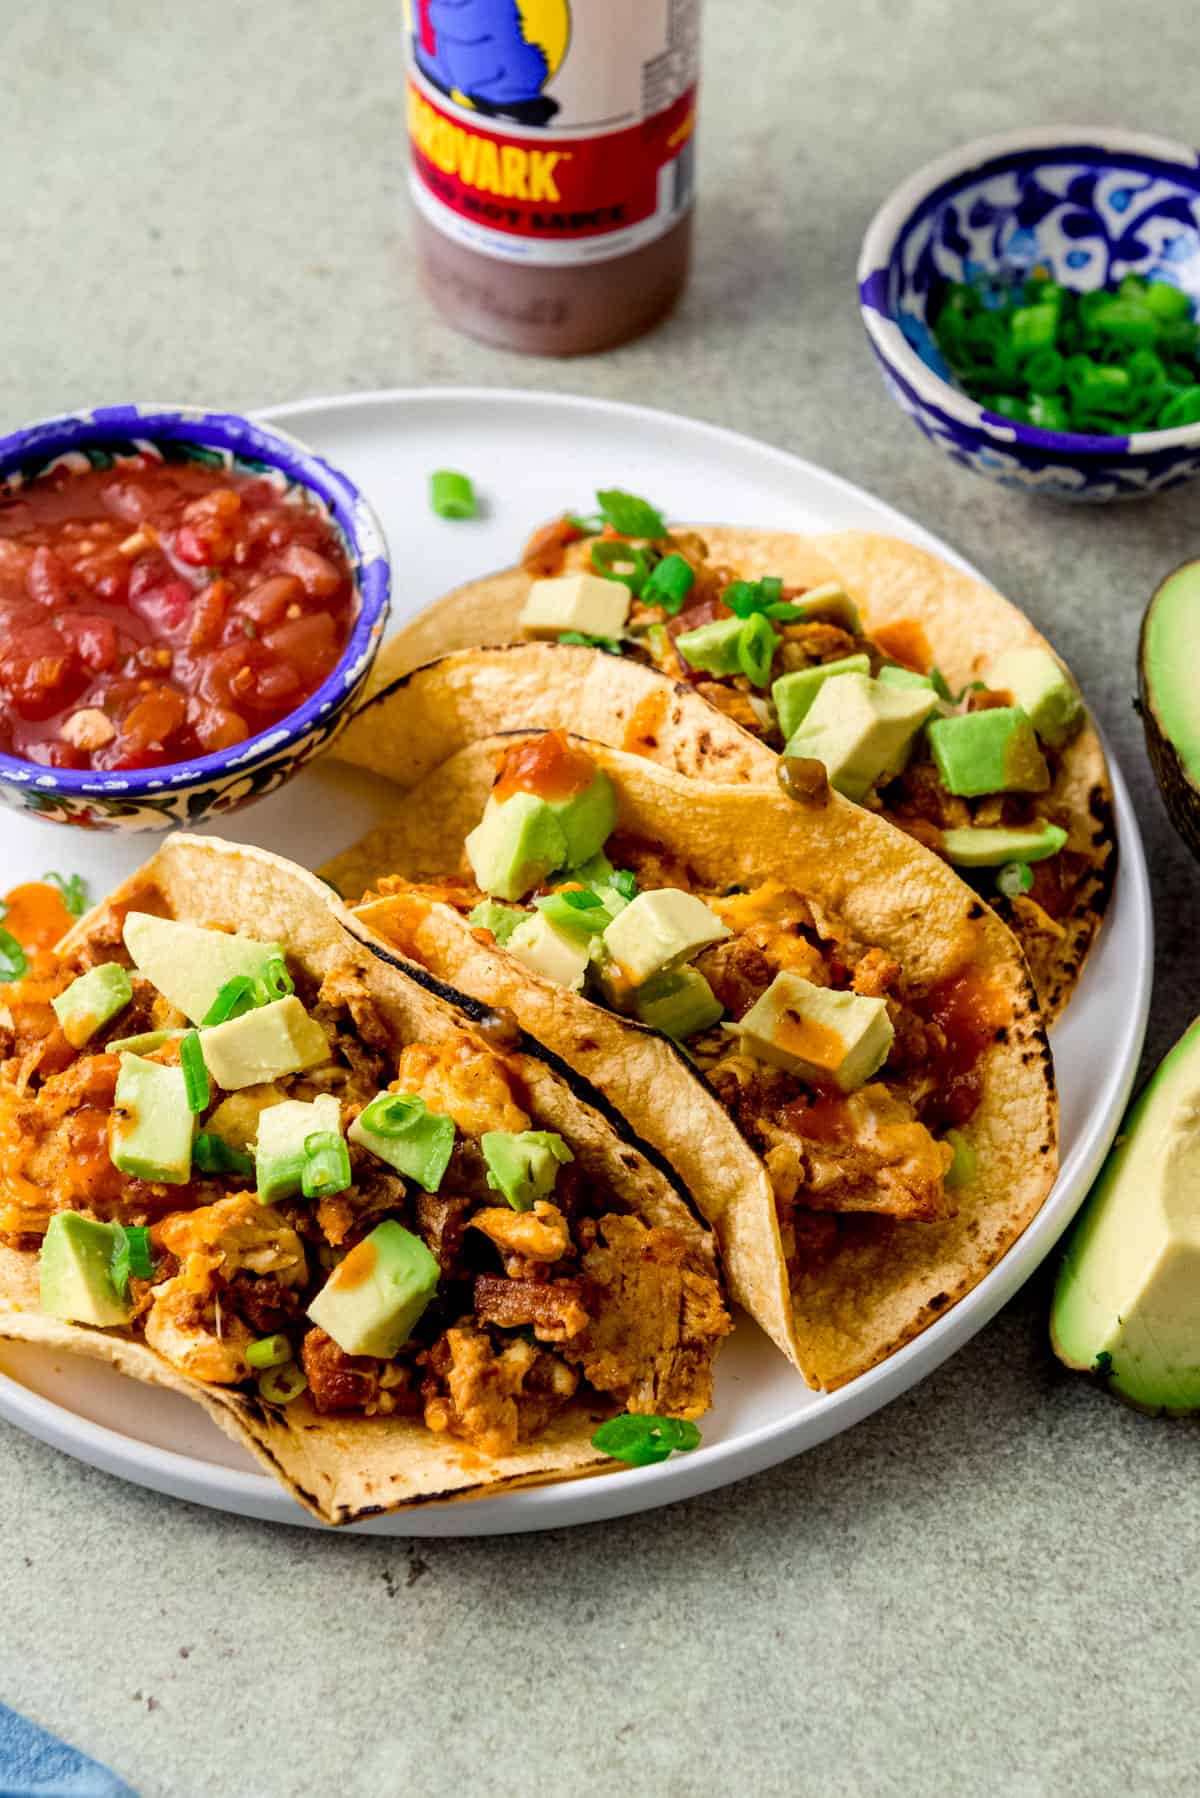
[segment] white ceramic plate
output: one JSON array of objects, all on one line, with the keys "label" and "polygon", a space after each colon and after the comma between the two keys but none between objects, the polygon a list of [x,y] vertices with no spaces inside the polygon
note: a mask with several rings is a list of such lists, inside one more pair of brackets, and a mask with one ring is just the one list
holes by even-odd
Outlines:
[{"label": "white ceramic plate", "polygon": [[[483,390],[426,390],[313,401],[268,413],[349,473],[369,493],[388,531],[393,555],[395,615],[402,619],[461,581],[512,561],[530,527],[570,505],[585,507],[597,486],[617,485],[647,494],[670,516],[804,530],[861,527],[899,534],[962,564],[945,544],[868,494],[819,468],[730,432],[666,414],[590,400]],[[360,1527],[371,1533],[420,1536],[510,1532],[600,1520],[694,1495],[763,1469],[845,1430],[928,1374],[990,1319],[1051,1249],[1084,1197],[1120,1121],[1143,1041],[1151,984],[1152,923],[1143,850],[1124,781],[1113,767],[1121,858],[1111,912],[1067,1015],[1053,1034],[1062,1105],[1062,1165],[1054,1192],[1031,1228],[977,1288],[933,1327],[882,1365],[830,1397],[811,1393],[759,1332],[743,1320],[719,1361],[715,1410],[705,1419],[703,1448],[666,1464],[372,1521]],[[247,1515],[293,1524],[308,1522],[305,1514],[186,1400],[125,1380],[96,1363],[4,1343],[0,1416],[86,1462],[161,1492]],[[328,765],[316,768],[270,799],[226,824],[241,837],[316,865],[357,838],[378,816],[386,789],[370,778]],[[95,836],[5,813],[0,821],[4,886],[53,867],[85,873],[96,897],[150,853],[154,839]],[[475,478],[485,515],[469,523],[443,523],[428,510],[427,477],[437,467],[461,468]]]}]

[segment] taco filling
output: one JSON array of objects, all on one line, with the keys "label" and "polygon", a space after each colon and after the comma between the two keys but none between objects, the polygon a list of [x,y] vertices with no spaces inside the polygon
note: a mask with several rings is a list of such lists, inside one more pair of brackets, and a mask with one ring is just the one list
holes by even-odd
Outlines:
[{"label": "taco filling", "polygon": [[436,935],[426,927],[441,906],[466,919],[478,942],[498,944],[535,974],[673,1039],[765,1164],[774,1193],[784,1252],[793,1282],[836,1249],[840,1219],[861,1213],[911,1224],[942,1222],[956,1213],[956,1188],[971,1179],[973,1154],[965,1133],[981,1101],[983,1057],[1011,1020],[1010,997],[969,960],[930,985],[894,954],[860,939],[828,901],[776,878],[716,890],[665,844],[616,828],[618,803],[611,778],[586,750],[557,731],[518,740],[500,752],[487,808],[465,842],[465,866],[437,879],[376,878],[361,911],[416,962],[437,963]]},{"label": "taco filling", "polygon": [[304,1392],[316,1413],[409,1418],[490,1458],[532,1441],[578,1396],[600,1395],[601,1408],[694,1419],[711,1403],[713,1354],[731,1325],[711,1261],[681,1231],[640,1218],[558,1131],[542,1128],[504,1042],[465,1029],[398,1044],[367,983],[339,967],[317,980],[282,944],[158,916],[134,905],[109,911],[68,953],[39,952],[0,1006],[0,1246],[37,1260],[42,1313],[142,1342],[187,1379],[253,1396],[281,1413]]},{"label": "taco filling", "polygon": [[871,632],[838,582],[801,587],[770,576],[749,580],[711,558],[703,535],[669,530],[655,509],[629,495],[603,494],[604,510],[597,519],[561,518],[534,534],[523,556],[530,583],[519,621],[523,636],[592,646],[651,666],[694,689],[724,715],[789,760],[822,762],[836,791],[884,816],[951,863],[984,899],[999,906],[1037,970],[1095,886],[1097,858],[1071,846],[1072,808],[1060,774],[1063,752],[1085,724],[1085,708],[1072,678],[1047,647],[1030,645],[999,651],[982,674],[954,693],[938,669],[927,633],[919,620],[894,619]]}]

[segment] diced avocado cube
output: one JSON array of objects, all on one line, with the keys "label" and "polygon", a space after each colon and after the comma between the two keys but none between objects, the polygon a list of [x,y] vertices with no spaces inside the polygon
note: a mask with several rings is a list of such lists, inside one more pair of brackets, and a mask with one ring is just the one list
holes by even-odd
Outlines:
[{"label": "diced avocado cube", "polygon": [[706,904],[696,896],[674,888],[663,888],[639,893],[602,934],[604,946],[624,981],[638,987],[655,975],[688,960],[704,948],[733,934]]},{"label": "diced avocado cube", "polygon": [[489,894],[507,900],[519,899],[568,862],[566,837],[550,805],[532,792],[518,791],[499,804],[489,797],[481,823],[465,839],[465,851],[478,885]]},{"label": "diced avocado cube", "polygon": [[502,1193],[514,1211],[529,1211],[538,1200],[547,1199],[554,1190],[559,1166],[570,1162],[575,1158],[561,1136],[553,1132],[529,1130],[517,1133],[503,1132],[485,1132],[480,1140],[487,1169],[488,1187]]},{"label": "diced avocado cube", "polygon": [[985,677],[988,688],[1011,694],[1017,706],[1027,714],[1038,737],[1053,748],[1060,748],[1077,731],[1085,715],[1083,700],[1071,678],[1048,649],[1036,646],[1007,650],[989,668]]},{"label": "diced avocado cube", "polygon": [[953,1150],[953,1160],[944,1177],[944,1184],[949,1189],[955,1189],[971,1183],[977,1173],[978,1157],[974,1146],[963,1133],[955,1129],[948,1129],[944,1139]]},{"label": "diced avocado cube", "polygon": [[802,725],[786,743],[785,756],[816,759],[825,765],[831,786],[848,798],[860,802],[873,786],[902,771],[917,733],[938,704],[936,693],[930,689],[909,689],[882,685],[861,673],[849,673],[821,686]]},{"label": "diced avocado cube", "polygon": [[438,1289],[439,1264],[424,1242],[397,1222],[389,1219],[380,1223],[340,1261],[308,1309],[308,1316],[348,1354],[391,1359],[406,1342]]},{"label": "diced avocado cube", "polygon": [[127,971],[117,963],[106,963],[92,968],[72,982],[63,992],[52,999],[51,1004],[68,1043],[77,1050],[131,1001],[132,985]]},{"label": "diced avocado cube", "polygon": [[53,1214],[42,1243],[39,1260],[40,1294],[39,1303],[41,1312],[71,1322],[107,1328],[128,1324],[132,1307],[119,1299],[110,1270],[115,1246],[115,1226],[91,1220],[71,1211]]},{"label": "diced avocado cube", "polygon": [[718,675],[726,675],[739,672],[740,666],[738,650],[745,620],[732,615],[730,618],[720,618],[676,637],[675,646],[693,668]]},{"label": "diced avocado cube", "polygon": [[387,1091],[377,1095],[349,1126],[348,1140],[363,1147],[427,1191],[436,1193],[449,1163],[455,1142],[455,1125],[449,1117],[428,1110],[423,1100],[413,1095]]},{"label": "diced avocado cube", "polygon": [[877,1072],[889,1054],[894,1035],[885,1000],[817,986],[798,974],[787,970],[780,972],[739,1023],[728,1027],[742,1037],[745,1047],[762,1060],[814,1082],[832,1081],[843,1092],[855,1091]]},{"label": "diced avocado cube", "polygon": [[558,928],[544,912],[537,911],[526,918],[510,937],[506,946],[509,952],[536,973],[562,986],[575,990],[581,990],[589,961],[589,938]]},{"label": "diced avocado cube", "polygon": [[933,719],[928,730],[931,752],[947,791],[963,798],[1008,791],[1043,792],[1050,784],[1049,771],[1028,716],[1020,707],[1003,707]]},{"label": "diced avocado cube", "polygon": [[881,684],[912,689],[922,688],[936,690],[933,676],[895,664],[889,664],[882,667],[876,677]]},{"label": "diced avocado cube", "polygon": [[862,621],[856,605],[837,583],[828,583],[802,593],[796,603],[802,607],[806,621],[818,621],[835,625],[856,637],[862,634]]},{"label": "diced avocado cube", "polygon": [[264,1083],[226,1095],[207,1117],[204,1126],[205,1133],[218,1137],[232,1149],[241,1152],[252,1151],[256,1145],[259,1119],[263,1112],[283,1102],[284,1090],[274,1083]]},{"label": "diced avocado cube", "polygon": [[685,966],[656,975],[637,989],[635,1000],[637,1015],[641,1022],[680,1042],[715,1024],[723,1014],[723,1009],[704,976],[695,968]]},{"label": "diced avocado cube", "polygon": [[132,1036],[110,1041],[107,1046],[107,1053],[119,1053],[124,1051],[143,1056],[147,1055],[159,1048],[169,1041],[180,1039],[184,1033],[182,1030],[161,1029],[139,1033]]},{"label": "diced avocado cube", "polygon": [[189,1108],[183,1066],[155,1063],[124,1051],[121,1055],[110,1128],[110,1155],[114,1166],[123,1173],[152,1183],[183,1184],[190,1179],[194,1118]]},{"label": "diced avocado cube", "polygon": [[585,863],[602,849],[617,823],[617,805],[615,789],[608,775],[598,767],[590,784],[565,800],[549,802],[567,843],[567,867],[574,868]]},{"label": "diced avocado cube", "polygon": [[259,1114],[255,1155],[257,1196],[261,1203],[271,1203],[300,1193],[305,1156],[305,1141],[315,1133],[340,1134],[340,1109],[338,1099],[330,1094],[320,1094],[311,1102],[286,1100],[265,1109]]},{"label": "diced avocado cube", "polygon": [[167,999],[196,1024],[201,1024],[223,984],[239,975],[261,980],[269,964],[285,956],[281,945],[133,911],[126,918],[123,929],[124,942],[139,972]]},{"label": "diced avocado cube", "polygon": [[1033,863],[1056,855],[1067,843],[1067,832],[1059,826],[1043,821],[1032,828],[1022,829],[995,827],[963,827],[944,830],[941,834],[941,851],[953,865],[970,868],[1000,866],[1013,862]]},{"label": "diced avocado cube", "polygon": [[468,915],[468,922],[476,927],[488,929],[502,947],[506,944],[514,931],[528,914],[518,907],[501,904],[491,900],[487,900],[474,907]]},{"label": "diced avocado cube", "polygon": [[632,599],[631,591],[623,581],[606,579],[589,572],[578,572],[558,577],[536,580],[532,583],[518,622],[525,635],[532,637],[554,637],[565,631],[615,638],[620,636],[626,623]]},{"label": "diced avocado cube", "polygon": [[851,655],[828,663],[796,670],[781,676],[773,682],[771,692],[778,714],[780,729],[785,741],[790,738],[806,717],[819,690],[830,679],[848,673],[870,674],[870,658],[864,653]]},{"label": "diced avocado cube", "polygon": [[294,995],[288,996],[201,1031],[200,1041],[205,1063],[215,1084],[228,1091],[272,1080],[322,1064],[331,1054],[325,1033]]}]

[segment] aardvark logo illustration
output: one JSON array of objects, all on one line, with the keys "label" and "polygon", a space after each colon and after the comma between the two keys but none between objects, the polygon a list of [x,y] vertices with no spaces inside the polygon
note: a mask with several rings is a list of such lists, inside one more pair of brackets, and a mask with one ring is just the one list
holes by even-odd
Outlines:
[{"label": "aardvark logo illustration", "polygon": [[485,115],[508,118],[528,126],[545,126],[558,110],[558,103],[542,91],[561,65],[567,50],[571,28],[570,0],[415,0],[414,51],[416,63],[428,80],[457,102]]}]

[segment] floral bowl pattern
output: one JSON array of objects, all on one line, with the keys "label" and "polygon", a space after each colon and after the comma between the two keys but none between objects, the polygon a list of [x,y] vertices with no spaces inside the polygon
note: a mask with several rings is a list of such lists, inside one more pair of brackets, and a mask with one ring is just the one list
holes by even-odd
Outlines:
[{"label": "floral bowl pattern", "polygon": [[1007,419],[968,399],[944,364],[930,330],[930,315],[945,284],[989,275],[1020,278],[1039,264],[1064,284],[1083,291],[1109,285],[1131,272],[1171,282],[1200,303],[1200,152],[1153,137],[1101,128],[1054,128],[978,140],[916,172],[885,201],[865,234],[858,270],[860,305],[869,340],[891,394],[930,440],[956,462],[1007,486],[1072,500],[1109,501],[1159,492],[1200,475],[1200,425],[1121,436],[1091,436],[1042,430]]},{"label": "floral bowl pattern", "polygon": [[349,640],[335,670],[304,703],[275,726],[232,747],[181,764],[130,771],[82,771],[47,768],[0,752],[0,804],[85,828],[129,832],[197,825],[209,816],[233,811],[273,792],[330,745],[355,708],[378,649],[389,610],[390,572],[385,535],[371,507],[349,478],[282,431],[236,415],[191,407],[120,405],[64,415],[0,437],[0,487],[10,489],[60,463],[107,454],[160,453],[258,473],[275,472],[318,497],[336,523],[354,575],[357,609]]}]

